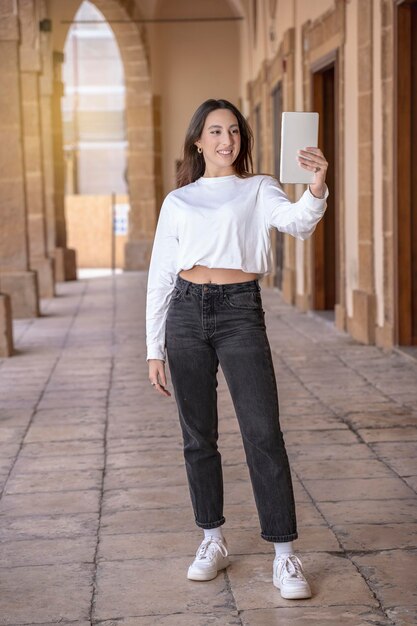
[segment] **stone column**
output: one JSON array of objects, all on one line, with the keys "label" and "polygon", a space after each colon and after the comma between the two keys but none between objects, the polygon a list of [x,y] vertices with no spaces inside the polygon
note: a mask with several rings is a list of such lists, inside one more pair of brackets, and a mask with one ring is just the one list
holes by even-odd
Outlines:
[{"label": "stone column", "polygon": [[128,143],[128,185],[131,207],[128,240],[125,246],[125,270],[148,269],[150,256],[159,209],[155,196],[162,191],[156,188],[157,171],[159,155],[155,140],[154,121],[158,119],[158,99],[154,100],[152,94],[145,49],[140,40],[138,33],[133,34],[128,26],[124,30],[120,27],[116,36],[124,64],[126,89],[126,127]]},{"label": "stone column", "polygon": [[[62,174],[64,166],[62,139],[61,99],[62,92],[61,69],[62,55],[53,55],[51,40],[51,33],[48,29],[48,22],[44,22],[45,30],[40,33],[40,43],[42,63],[42,73],[40,77],[40,103],[42,150],[44,181],[44,194],[46,221],[47,255],[55,261],[55,279],[59,282],[76,279],[75,251],[66,248],[66,232],[64,212],[64,178]],[[41,17],[46,19],[47,13],[45,0],[41,0]],[[54,103],[56,98],[56,109],[53,117]],[[59,173],[55,177],[55,167]],[[54,150],[54,139],[56,146]]]},{"label": "stone column", "polygon": [[40,120],[39,87],[39,76],[41,69],[41,61],[39,41],[39,14],[37,10],[37,4],[32,0],[18,0],[21,36],[20,57],[23,126],[23,140],[27,210],[28,218],[29,248],[30,267],[38,272],[39,290],[41,297],[54,297],[54,267],[53,260],[47,256],[46,235],[46,224]]},{"label": "stone column", "polygon": [[[10,295],[12,312],[15,317],[31,317],[39,315],[38,285],[36,272],[29,271],[28,239],[22,144],[22,132],[20,100],[19,53],[19,26],[15,0],[2,0],[0,16],[0,127],[1,138],[0,147],[0,292]],[[6,302],[7,298],[3,303],[3,312],[0,333],[10,332],[10,308]]]},{"label": "stone column", "polygon": [[53,80],[52,87],[51,113],[52,117],[52,147],[53,169],[53,200],[54,212],[53,239],[52,243],[54,252],[56,278],[57,282],[76,280],[76,254],[75,250],[67,248],[67,242],[65,212],[65,163],[64,158],[61,101],[63,96],[62,65],[64,58],[62,53],[54,51],[52,55],[52,76]]},{"label": "stone column", "polygon": [[348,329],[354,338],[366,344],[373,344],[375,340],[376,316],[376,304],[374,270],[373,200],[373,102],[372,98],[373,88],[373,71],[372,67],[373,57],[372,49],[373,45],[373,3],[366,0],[358,0],[358,116],[359,122],[358,145],[359,190],[358,205],[358,231],[359,247],[358,270],[358,289],[353,291],[353,316],[348,321]]},{"label": "stone column", "polygon": [[[295,110],[295,28],[289,28],[284,35],[282,48],[281,63],[285,68],[283,71],[283,111],[291,111]],[[284,261],[282,291],[284,300],[290,304],[294,305],[296,300],[296,239],[288,235],[284,235],[285,246],[284,249]],[[288,184],[283,187],[292,202],[296,201],[295,186]]]},{"label": "stone column", "polygon": [[11,303],[10,296],[0,293],[0,358],[8,357],[13,354],[13,341],[12,320]]}]

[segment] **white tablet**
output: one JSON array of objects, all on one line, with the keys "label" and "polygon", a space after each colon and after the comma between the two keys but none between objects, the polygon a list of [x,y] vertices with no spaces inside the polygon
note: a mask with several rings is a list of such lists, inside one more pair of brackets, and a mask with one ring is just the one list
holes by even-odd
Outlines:
[{"label": "white tablet", "polygon": [[281,137],[280,170],[280,179],[281,183],[312,183],[314,180],[314,173],[302,168],[297,161],[297,151],[309,147],[317,147],[318,143],[318,136],[319,114],[316,112],[282,112]]}]

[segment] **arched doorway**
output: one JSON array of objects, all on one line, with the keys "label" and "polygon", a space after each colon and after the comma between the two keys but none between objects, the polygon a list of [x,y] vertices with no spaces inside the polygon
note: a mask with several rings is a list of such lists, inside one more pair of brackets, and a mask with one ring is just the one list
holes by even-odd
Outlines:
[{"label": "arched doorway", "polygon": [[[145,30],[136,22],[141,16],[140,10],[135,3],[127,3],[122,0],[90,0],[92,4],[99,10],[112,29],[118,46],[123,64],[125,84],[125,103],[126,109],[125,124],[127,144],[127,181],[130,203],[129,226],[125,248],[125,270],[147,269],[149,260],[157,217],[157,198],[161,186],[159,161],[161,157],[158,148],[158,135],[155,121],[159,100],[152,94],[149,70],[149,53]],[[58,25],[54,32],[54,45],[58,54],[63,50],[68,28],[74,23],[76,12],[81,4],[79,0],[68,0],[67,4],[51,3],[51,12],[52,22]]]},{"label": "arched doorway", "polygon": [[69,245],[77,250],[78,266],[81,272],[86,268],[124,268],[124,248],[127,237],[129,206],[127,179],[127,145],[125,123],[125,84],[123,64],[114,33],[102,14],[93,3],[85,0],[80,6],[75,16],[74,23],[69,29],[64,50],[63,78],[65,95],[62,99],[63,143],[66,167],[66,219]]}]

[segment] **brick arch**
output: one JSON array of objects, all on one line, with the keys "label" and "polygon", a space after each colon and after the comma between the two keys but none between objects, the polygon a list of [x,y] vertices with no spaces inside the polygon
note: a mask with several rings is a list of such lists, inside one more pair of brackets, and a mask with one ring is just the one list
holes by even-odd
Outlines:
[{"label": "brick arch", "polygon": [[[156,147],[154,121],[155,98],[152,93],[149,64],[149,48],[145,29],[132,20],[142,18],[135,3],[128,0],[89,0],[101,12],[113,31],[119,50],[123,65],[126,90],[125,115],[128,150],[127,158],[128,178],[128,186],[131,204],[128,238],[125,250],[125,269],[130,270],[147,269],[155,226],[157,197],[161,184],[155,170],[158,169],[159,151]],[[77,11],[83,0],[81,0],[77,5]]]}]

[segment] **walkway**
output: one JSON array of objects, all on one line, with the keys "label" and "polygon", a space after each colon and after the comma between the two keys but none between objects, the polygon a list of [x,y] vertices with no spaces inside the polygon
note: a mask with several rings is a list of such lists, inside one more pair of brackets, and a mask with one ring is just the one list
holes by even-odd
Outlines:
[{"label": "walkway", "polygon": [[314,592],[312,600],[286,602],[272,585],[272,546],[260,538],[258,520],[233,408],[223,376],[219,371],[220,447],[224,461],[226,534],[231,550],[232,565],[214,580],[203,584],[187,580],[185,574],[201,538],[201,531],[195,526],[186,481],[175,401],[158,396],[149,384],[144,343],[145,273],[137,273],[60,285],[57,298],[43,302],[43,318],[15,323],[16,357],[0,362],[0,481],[3,494],[0,503],[0,624],[102,624],[108,626],[365,626],[401,626],[417,624],[417,454],[417,362],[397,352],[385,353],[374,347],[363,347],[313,316],[301,314],[281,302],[275,291],[263,288],[262,293],[279,386],[283,427],[295,485],[300,538],[296,543]]}]

